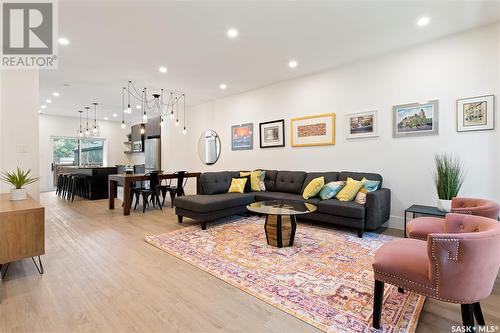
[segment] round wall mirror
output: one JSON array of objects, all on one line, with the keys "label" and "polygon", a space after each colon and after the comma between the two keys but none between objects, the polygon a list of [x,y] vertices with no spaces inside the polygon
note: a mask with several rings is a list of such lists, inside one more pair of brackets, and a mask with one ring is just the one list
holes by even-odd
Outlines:
[{"label": "round wall mirror", "polygon": [[215,131],[211,130],[205,130],[201,135],[199,140],[198,147],[199,155],[200,159],[204,164],[209,165],[215,164],[219,158],[221,150],[220,139],[218,135]]}]

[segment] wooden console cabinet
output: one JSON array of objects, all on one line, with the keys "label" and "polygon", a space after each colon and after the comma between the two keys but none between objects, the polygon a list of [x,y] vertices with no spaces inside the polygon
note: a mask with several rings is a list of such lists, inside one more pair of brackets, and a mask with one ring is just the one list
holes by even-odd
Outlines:
[{"label": "wooden console cabinet", "polygon": [[[39,203],[29,196],[26,200],[18,201],[10,201],[10,194],[0,194],[0,284],[2,277],[2,271],[1,267],[5,264],[22,259],[31,258],[45,254],[45,209]],[[43,273],[43,267],[40,265],[41,273]],[[1,289],[0,291],[0,301],[1,299]]]}]

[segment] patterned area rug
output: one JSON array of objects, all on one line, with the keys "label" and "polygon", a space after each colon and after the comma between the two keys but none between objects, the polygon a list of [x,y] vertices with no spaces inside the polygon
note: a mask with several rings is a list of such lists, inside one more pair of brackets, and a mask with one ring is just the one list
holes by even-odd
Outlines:
[{"label": "patterned area rug", "polygon": [[[371,265],[376,250],[383,244],[392,240],[392,237],[373,233],[365,233],[364,238],[360,239],[352,232],[321,228],[302,224],[298,224],[294,247],[278,248],[267,245],[264,230],[264,219],[257,217],[235,218],[227,223],[209,227],[205,232],[197,226],[189,227],[165,234],[145,236],[147,242],[195,266],[256,297],[326,332],[369,332],[376,331],[371,327],[372,319],[373,289],[374,280]],[[412,293],[399,294],[396,287],[386,285],[382,314],[383,332],[414,332],[425,298]]]}]

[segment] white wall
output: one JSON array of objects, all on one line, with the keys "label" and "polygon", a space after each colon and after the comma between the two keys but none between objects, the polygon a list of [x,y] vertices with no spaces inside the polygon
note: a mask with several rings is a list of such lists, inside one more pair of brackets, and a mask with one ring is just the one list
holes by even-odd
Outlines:
[{"label": "white wall", "polygon": [[[284,82],[245,93],[203,104],[190,109],[188,127],[190,135],[184,136],[170,123],[164,132],[164,165],[169,170],[210,171],[262,168],[286,170],[325,171],[355,171],[378,172],[384,177],[384,186],[392,190],[391,226],[400,227],[404,209],[414,203],[435,205],[437,198],[432,179],[434,153],[452,152],[461,158],[468,175],[460,195],[500,199],[498,115],[495,131],[457,133],[455,103],[458,98],[490,94],[500,97],[499,80],[499,26],[489,26],[388,55],[310,76]],[[392,105],[439,99],[439,136],[392,138]],[[290,148],[289,118],[326,113],[336,113],[336,142],[335,146]],[[379,138],[351,140],[346,139],[345,113],[379,110]],[[213,129],[221,136],[222,152],[219,162],[212,166],[204,166],[198,158],[197,145],[199,135],[206,129]],[[286,148],[259,149],[259,122],[274,120],[285,118]],[[254,122],[254,149],[249,151],[231,151],[230,125]]]},{"label": "white wall", "polygon": [[[40,189],[43,191],[51,190],[51,179],[52,175],[51,168],[52,159],[51,138],[55,136],[72,137],[76,137],[79,123],[79,118],[56,116],[40,114],[39,135],[40,152],[39,161],[41,178],[40,183]],[[107,166],[113,166],[117,164],[127,164],[131,163],[129,156],[123,152],[131,148],[123,143],[127,140],[126,134],[129,133],[129,129],[121,129],[120,124],[116,122],[106,121],[100,121],[101,134],[100,138],[106,139],[106,154]]]},{"label": "white wall", "polygon": [[[31,176],[39,176],[39,171],[38,154],[39,150],[38,141],[38,107],[39,75],[38,70],[4,70],[0,71],[1,90],[0,95],[0,170],[4,170],[13,171],[18,167],[31,170]],[[39,197],[39,183],[35,183],[27,186],[28,192],[37,201]],[[9,192],[12,186],[2,183],[0,186],[0,192]]]}]

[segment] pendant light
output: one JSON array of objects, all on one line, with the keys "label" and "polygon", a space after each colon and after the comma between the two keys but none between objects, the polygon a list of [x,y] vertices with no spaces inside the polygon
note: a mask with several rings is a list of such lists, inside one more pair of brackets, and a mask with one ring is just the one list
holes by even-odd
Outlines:
[{"label": "pendant light", "polygon": [[185,94],[183,94],[183,127],[182,134],[185,135],[187,134],[186,123],[186,117],[185,100]]},{"label": "pendant light", "polygon": [[79,127],[77,131],[77,134],[79,138],[82,138],[84,135],[82,124],[82,115],[83,111],[81,110],[77,111],[79,112]]},{"label": "pendant light", "polygon": [[85,132],[85,136],[89,136],[90,134],[89,121],[88,114],[90,107],[85,107],[86,111],[86,123]]},{"label": "pendant light", "polygon": [[100,134],[100,127],[97,121],[97,116],[96,118],[97,110],[98,103],[96,102],[91,103],[94,105],[94,119],[92,131],[93,131],[93,136],[99,136]]},{"label": "pendant light", "polygon": [[125,87],[123,87],[122,90],[122,108],[123,112],[122,113],[122,117],[121,128],[124,129],[125,129],[126,125],[125,124],[125,114],[127,110],[124,107],[124,101]]}]

